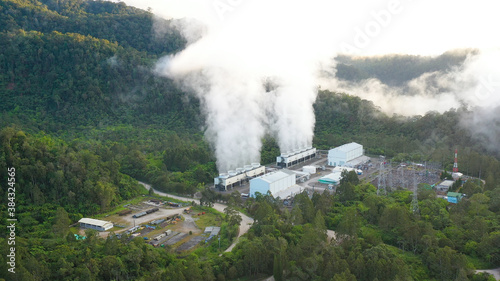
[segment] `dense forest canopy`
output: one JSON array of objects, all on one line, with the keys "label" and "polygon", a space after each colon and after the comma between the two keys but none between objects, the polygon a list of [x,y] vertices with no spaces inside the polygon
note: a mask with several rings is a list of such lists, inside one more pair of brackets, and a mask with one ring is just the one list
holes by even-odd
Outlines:
[{"label": "dense forest canopy", "polygon": [[[0,225],[6,226],[8,167],[16,168],[16,197],[18,274],[13,277],[19,280],[219,280],[251,279],[273,275],[278,280],[487,280],[487,276],[473,275],[473,268],[500,266],[500,165],[498,151],[492,152],[467,129],[459,126],[460,119],[472,113],[464,107],[442,113],[430,112],[422,116],[387,116],[371,102],[343,93],[320,90],[314,106],[316,118],[314,147],[326,149],[353,141],[363,144],[367,153],[405,161],[429,161],[442,163],[445,169],[451,170],[454,148],[460,149],[460,171],[485,181],[469,181],[460,187],[468,197],[452,207],[429,190],[419,190],[420,214],[410,212],[411,192],[399,189],[386,196],[377,196],[375,187],[350,174],[341,183],[336,194],[299,194],[291,208],[284,208],[280,201],[266,195],[242,201],[238,193],[231,197],[216,196],[207,187],[217,173],[212,149],[203,136],[203,118],[198,101],[168,78],[156,76],[151,69],[160,56],[177,52],[185,47],[186,41],[168,20],[154,19],[152,14],[120,3],[74,0],[0,0],[0,214]],[[200,192],[209,203],[220,200],[251,215],[257,222],[232,252],[222,254],[216,246],[201,247],[193,253],[180,256],[174,252],[152,247],[141,239],[100,239],[90,230],[85,241],[75,241],[68,226],[81,218],[109,211],[124,201],[148,193],[136,180],[148,182],[159,190],[189,195]],[[427,71],[446,71],[464,61],[466,54],[451,52],[434,59],[409,56],[367,58],[337,57],[339,78],[353,81],[374,76],[387,84],[396,86]],[[263,139],[261,163],[272,163],[280,150],[271,135]],[[15,280],[6,270],[7,232],[0,233],[0,279]],[[237,231],[228,211],[222,236],[225,247]],[[328,243],[326,229],[337,231],[337,238]],[[153,29],[153,20],[164,28],[161,34]]]}]

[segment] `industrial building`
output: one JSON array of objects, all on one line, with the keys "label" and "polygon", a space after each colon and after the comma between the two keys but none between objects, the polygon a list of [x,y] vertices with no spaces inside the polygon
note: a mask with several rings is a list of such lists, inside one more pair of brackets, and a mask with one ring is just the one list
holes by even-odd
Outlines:
[{"label": "industrial building", "polygon": [[291,153],[283,153],[279,156],[277,156],[276,161],[276,165],[279,167],[284,168],[288,168],[293,166],[304,162],[305,161],[313,158],[316,157],[316,148],[308,147],[309,148],[305,148],[297,150]]},{"label": "industrial building", "polygon": [[83,218],[79,220],[80,226],[80,227],[84,228],[88,228],[93,229],[100,231],[105,231],[110,229],[113,227],[113,223],[112,223],[108,221],[104,221],[95,219],[87,218]]},{"label": "industrial building", "polygon": [[243,182],[247,182],[251,179],[259,176],[265,174],[265,166],[261,166],[260,163],[253,163],[250,165],[246,165],[242,168],[236,168],[238,169],[228,171],[228,173],[221,173],[218,177],[214,178],[214,184],[215,188],[224,191],[237,185],[241,185]]},{"label": "industrial building", "polygon": [[446,193],[454,183],[454,181],[452,180],[444,180],[435,187],[436,188],[436,192]]},{"label": "industrial building", "polygon": [[357,143],[354,142],[347,144],[329,150],[328,155],[328,166],[354,166],[360,164],[365,159],[359,159],[362,161],[355,161],[364,155],[364,151],[363,150],[363,146]]},{"label": "industrial building", "polygon": [[274,197],[281,191],[288,189],[296,184],[296,173],[286,169],[282,169],[277,171],[269,173],[265,175],[250,180],[250,196],[255,198],[255,193],[258,192],[264,195],[270,192]]},{"label": "industrial building", "polygon": [[338,166],[333,169],[332,168],[332,173],[329,174],[322,177],[317,181],[324,184],[331,184],[335,185],[339,184],[342,177],[341,175],[344,170],[348,172],[353,171],[355,171],[358,175],[362,173],[362,172],[363,171],[352,168],[344,167],[340,167]]}]

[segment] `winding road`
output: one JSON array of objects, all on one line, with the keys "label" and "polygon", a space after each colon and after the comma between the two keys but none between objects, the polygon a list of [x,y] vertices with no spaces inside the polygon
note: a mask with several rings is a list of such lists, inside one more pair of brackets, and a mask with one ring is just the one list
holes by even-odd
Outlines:
[{"label": "winding road", "polygon": [[[241,236],[248,232],[251,226],[254,222],[254,219],[240,212],[239,213],[242,219],[239,229],[239,233],[236,240],[234,241],[232,245],[225,250],[225,252],[230,252],[235,246],[238,243]],[[182,197],[170,194],[165,193],[157,190],[153,188],[153,191],[157,194],[161,196],[166,196],[175,199],[189,202],[193,201],[197,204],[200,204],[199,200],[194,198]],[[213,208],[220,212],[224,213],[224,209],[228,206],[223,204],[218,203],[214,203]],[[336,233],[332,230],[327,230],[328,241],[330,242],[331,240],[336,238]],[[148,191],[151,187],[150,185],[139,181],[140,184],[144,186]]]},{"label": "winding road", "polygon": [[476,270],[476,273],[484,272],[493,275],[496,280],[500,280],[500,268],[495,268],[497,269],[480,270]]},{"label": "winding road", "polygon": [[[240,212],[239,213],[242,219],[239,229],[239,233],[236,239],[231,246],[226,249],[225,252],[230,252],[239,241],[239,238],[243,235],[248,232],[250,228],[254,221],[253,219],[244,214]],[[166,196],[175,199],[190,202],[194,201],[196,204],[200,204],[199,200],[194,198],[182,197],[170,194],[165,193],[157,190],[153,188],[153,191],[157,194],[161,196]],[[214,203],[213,208],[220,212],[224,213],[224,209],[228,206],[223,204],[218,203]],[[150,185],[139,181],[140,184],[144,186],[148,191],[151,187]]]}]

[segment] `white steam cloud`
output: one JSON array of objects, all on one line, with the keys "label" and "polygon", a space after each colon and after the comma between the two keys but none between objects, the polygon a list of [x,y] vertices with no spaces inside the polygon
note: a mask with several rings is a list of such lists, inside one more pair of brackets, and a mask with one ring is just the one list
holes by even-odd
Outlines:
[{"label": "white steam cloud", "polygon": [[[191,44],[182,52],[174,56],[162,59],[157,66],[158,72],[178,80],[182,85],[197,95],[201,101],[207,121],[206,136],[214,147],[219,171],[223,172],[260,160],[261,141],[266,132],[275,136],[282,152],[288,152],[312,145],[315,118],[312,106],[316,98],[318,81],[316,74],[319,70],[320,61],[326,54],[333,56],[334,44],[330,37],[325,37],[310,30],[312,26],[322,24],[318,19],[313,23],[305,24],[300,20],[303,15],[309,13],[318,13],[316,9],[304,10],[304,6],[280,1],[269,3],[262,1],[244,2],[244,8],[222,24],[209,26],[205,35],[199,40]],[[290,8],[280,13],[278,18],[275,12],[285,6]],[[192,28],[187,24],[186,29]]]},{"label": "white steam cloud", "polygon": [[[319,0],[306,1],[262,0],[243,1],[213,0],[126,0],[127,4],[144,8],[151,7],[154,13],[167,18],[193,18],[197,20],[175,20],[173,23],[189,41],[188,47],[180,53],[163,59],[157,64],[157,71],[176,80],[199,97],[206,115],[206,136],[215,149],[219,171],[224,172],[260,159],[261,139],[268,131],[277,138],[281,151],[285,152],[311,145],[315,120],[312,106],[316,98],[318,86],[359,96],[372,101],[386,112],[406,115],[423,114],[431,110],[442,112],[465,104],[472,107],[485,106],[490,109],[462,124],[469,127],[498,119],[500,76],[497,69],[500,40],[495,29],[500,23],[493,1],[443,1],[379,0],[339,1]],[[396,53],[435,55],[457,48],[476,48],[483,51],[478,55],[469,57],[463,65],[449,71],[426,73],[401,87],[390,87],[373,78],[357,83],[338,80],[333,76],[319,75],[326,69],[332,69],[332,58],[347,51],[357,55],[375,55]],[[203,22],[206,27],[200,28],[199,22]],[[471,4],[479,9],[471,9]]]},{"label": "white steam cloud", "polygon": [[372,78],[357,82],[339,80],[332,74],[328,77],[322,77],[321,86],[334,91],[349,93],[374,102],[383,111],[389,114],[394,113],[407,116],[412,115],[422,115],[430,111],[443,112],[450,109],[465,106],[470,108],[481,107],[495,107],[500,105],[500,70],[496,67],[500,62],[500,49],[481,50],[478,54],[468,56],[463,64],[448,71],[427,72],[416,78],[407,82],[404,86],[398,87],[386,85],[376,78]]}]

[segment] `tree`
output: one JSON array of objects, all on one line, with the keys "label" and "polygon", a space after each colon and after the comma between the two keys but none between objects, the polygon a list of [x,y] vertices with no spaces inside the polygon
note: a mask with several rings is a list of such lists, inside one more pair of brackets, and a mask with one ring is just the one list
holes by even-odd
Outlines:
[{"label": "tree", "polygon": [[216,199],[216,194],[213,190],[208,187],[207,187],[201,192],[200,205],[204,206],[204,205],[208,207],[212,207]]},{"label": "tree", "polygon": [[279,281],[283,281],[283,267],[281,259],[281,253],[275,253],[274,257],[273,268],[273,274],[274,280]]},{"label": "tree", "polygon": [[230,226],[239,225],[241,224],[242,218],[238,211],[233,207],[231,206],[229,206],[224,209],[225,216],[226,215],[225,219],[228,223]]},{"label": "tree", "polygon": [[339,274],[335,274],[333,278],[332,277],[332,281],[355,281],[357,280],[355,275],[354,275],[348,270]]},{"label": "tree", "polygon": [[359,184],[360,182],[358,176],[356,172],[352,170],[348,172],[347,170],[343,170],[341,174],[341,178],[339,184],[341,185],[346,183],[350,183],[355,186]]},{"label": "tree", "polygon": [[338,237],[339,235],[340,240],[349,239],[355,239],[357,236],[360,225],[360,221],[356,208],[352,207],[348,207],[344,213],[337,229]]},{"label": "tree", "polygon": [[104,182],[98,181],[94,188],[95,195],[98,199],[100,203],[101,211],[104,211],[111,203],[115,198],[115,196],[117,189],[112,183],[108,182]]},{"label": "tree", "polygon": [[468,267],[466,258],[461,254],[458,253],[454,250],[447,246],[443,248],[439,248],[434,251],[430,251],[424,255],[428,266],[439,279],[444,280],[453,280],[459,276],[460,270],[470,271],[470,268]]},{"label": "tree", "polygon": [[338,195],[339,201],[345,204],[346,203],[355,200],[356,198],[355,188],[353,184],[349,182],[345,182],[340,184],[337,188],[336,194]]},{"label": "tree", "polygon": [[295,196],[294,200],[294,204],[298,206],[298,207],[302,212],[302,217],[306,223],[312,223],[316,212],[315,211],[313,203],[309,197],[306,191],[303,191],[303,192]]},{"label": "tree", "polygon": [[70,218],[69,220],[68,214],[64,208],[60,207],[58,207],[56,213],[55,219],[54,220],[54,224],[52,228],[53,231],[56,236],[57,237],[62,238],[66,236],[69,232]]}]

